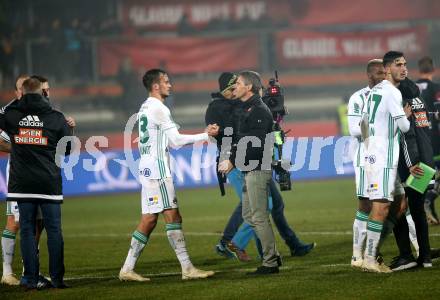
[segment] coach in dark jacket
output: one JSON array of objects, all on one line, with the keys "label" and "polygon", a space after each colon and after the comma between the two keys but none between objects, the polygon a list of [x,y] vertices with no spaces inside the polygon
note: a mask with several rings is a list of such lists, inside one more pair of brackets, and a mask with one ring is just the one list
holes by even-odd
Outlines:
[{"label": "coach in dark jacket", "polygon": [[62,113],[52,109],[47,99],[42,96],[41,84],[38,79],[30,78],[23,83],[24,96],[19,100],[6,107],[4,114],[0,114],[0,128],[5,131],[11,138],[12,149],[11,154],[7,201],[18,201],[20,216],[21,249],[25,271],[24,275],[28,288],[33,289],[37,287],[39,268],[35,238],[35,223],[37,207],[40,206],[48,237],[49,265],[50,276],[54,287],[59,288],[66,287],[63,281],[64,271],[64,247],[61,229],[61,214],[60,205],[63,200],[61,171],[55,162],[57,144],[63,137],[71,135],[71,131]]},{"label": "coach in dark jacket", "polygon": [[261,242],[263,251],[262,264],[252,275],[261,275],[278,273],[279,255],[275,245],[275,240],[269,216],[267,196],[269,192],[269,185],[272,178],[271,166],[273,150],[273,121],[271,112],[262,101],[259,93],[262,87],[260,76],[256,72],[244,71],[239,74],[235,87],[234,96],[243,102],[242,111],[238,126],[237,138],[238,142],[237,146],[233,147],[230,161],[222,161],[219,166],[220,171],[227,172],[232,169],[232,163],[245,174],[242,201],[242,212],[244,220],[252,226]]},{"label": "coach in dark jacket", "polygon": [[[407,133],[403,134],[400,145],[401,149],[398,172],[402,182],[406,181],[409,175],[419,176],[423,174],[422,169],[416,165],[421,162],[434,168],[433,153],[430,134],[430,125],[424,101],[419,96],[419,90],[415,84],[408,78],[400,83],[399,89],[402,94],[403,101],[410,104],[412,109],[412,114],[409,119],[410,123],[410,129]],[[419,247],[419,256],[417,261],[420,266],[427,267],[432,266],[430,254],[430,248],[428,232],[428,226],[424,209],[424,203],[425,193],[422,194],[408,187],[405,187],[405,192],[408,198],[408,203],[415,225]],[[394,261],[398,264],[408,263],[413,260],[408,232],[409,232],[408,226],[405,216],[398,221],[394,231],[400,254],[399,255],[400,262]]]}]

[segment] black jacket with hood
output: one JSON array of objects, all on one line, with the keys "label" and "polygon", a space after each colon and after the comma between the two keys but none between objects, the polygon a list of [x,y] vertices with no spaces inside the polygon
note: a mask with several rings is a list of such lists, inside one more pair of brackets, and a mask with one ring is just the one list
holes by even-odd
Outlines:
[{"label": "black jacket with hood", "polygon": [[[8,187],[8,201],[41,201],[45,200],[59,202],[63,201],[61,169],[55,164],[55,155],[58,142],[61,138],[71,135],[71,131],[62,113],[53,109],[46,98],[39,94],[26,94],[18,101],[12,102],[0,111],[0,129],[4,130],[9,136],[11,141],[11,148],[10,167]],[[70,147],[66,148],[66,154],[70,152]]]}]

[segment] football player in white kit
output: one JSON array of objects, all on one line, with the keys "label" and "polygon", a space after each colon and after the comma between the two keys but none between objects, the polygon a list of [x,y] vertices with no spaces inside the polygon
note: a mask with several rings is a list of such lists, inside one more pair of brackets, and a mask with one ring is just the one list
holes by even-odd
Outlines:
[{"label": "football player in white kit", "polygon": [[[385,71],[382,59],[373,59],[368,62],[367,67],[368,86],[357,91],[350,97],[347,113],[348,125],[350,134],[353,138],[351,146],[353,150],[353,163],[355,171],[356,189],[356,194],[359,200],[359,206],[356,212],[355,219],[353,225],[353,253],[351,263],[352,267],[362,267],[363,261],[363,249],[366,237],[368,217],[371,210],[371,202],[369,201],[367,188],[368,186],[365,171],[365,147],[361,135],[361,129],[360,125],[362,118],[362,112],[367,103],[369,93],[374,86],[382,81],[385,77]],[[415,233],[415,227],[411,216],[408,211],[407,216],[408,224],[410,228],[410,237],[415,249],[419,249]],[[404,194],[403,188],[398,184],[397,189],[394,194],[394,198],[400,201]]]},{"label": "football player in white kit", "polygon": [[366,236],[368,218],[371,208],[371,203],[368,198],[367,187],[367,180],[364,168],[365,165],[364,144],[362,140],[360,123],[362,118],[362,112],[367,102],[368,96],[372,88],[379,83],[385,78],[385,71],[383,66],[382,59],[373,59],[368,62],[367,67],[368,86],[357,91],[350,97],[348,105],[347,115],[349,132],[353,139],[350,147],[354,149],[353,158],[353,163],[355,171],[356,189],[356,194],[359,200],[359,205],[355,217],[353,225],[353,253],[351,263],[352,267],[361,267],[363,260],[362,251]]},{"label": "football player in white kit", "polygon": [[171,246],[174,250],[182,268],[182,279],[206,278],[214,275],[214,271],[205,271],[195,268],[192,264],[188,255],[184,235],[182,229],[182,218],[179,211],[171,174],[168,146],[178,146],[203,141],[208,141],[209,136],[216,136],[218,132],[218,126],[214,124],[207,127],[204,133],[192,135],[184,135],[179,133],[177,126],[173,121],[169,110],[163,103],[170,93],[171,85],[167,73],[159,69],[153,69],[146,72],[143,78],[143,84],[149,93],[149,97],[142,105],[138,114],[139,130],[139,149],[141,156],[139,167],[139,177],[142,187],[141,198],[142,214],[141,219],[132,236],[130,247],[124,264],[119,273],[119,280],[124,281],[148,281],[150,280],[134,272],[134,268],[137,260],[148,241],[150,235],[157,223],[159,213],[163,214],[165,220],[167,237]]},{"label": "football player in white kit", "polygon": [[365,142],[365,169],[367,177],[369,198],[372,203],[372,207],[367,224],[367,241],[362,268],[367,271],[378,272],[392,272],[389,268],[376,262],[376,256],[379,242],[384,223],[388,215],[394,196],[401,194],[403,189],[397,177],[397,169],[399,154],[399,138],[400,132],[408,132],[410,124],[407,118],[411,115],[411,109],[408,105],[403,108],[402,103],[402,95],[396,87],[400,81],[405,79],[407,75],[406,61],[402,52],[390,51],[384,55],[383,62],[386,74],[385,80],[375,86],[370,92],[366,109],[367,114],[363,121],[368,122],[368,137]]}]

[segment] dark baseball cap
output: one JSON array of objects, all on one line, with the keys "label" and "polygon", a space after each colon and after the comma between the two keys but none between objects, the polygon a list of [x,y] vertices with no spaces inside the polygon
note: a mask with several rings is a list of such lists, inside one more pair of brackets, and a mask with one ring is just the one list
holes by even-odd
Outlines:
[{"label": "dark baseball cap", "polygon": [[221,74],[218,80],[219,84],[219,89],[221,93],[231,88],[235,83],[237,79],[237,75],[233,73],[229,72],[225,72]]}]

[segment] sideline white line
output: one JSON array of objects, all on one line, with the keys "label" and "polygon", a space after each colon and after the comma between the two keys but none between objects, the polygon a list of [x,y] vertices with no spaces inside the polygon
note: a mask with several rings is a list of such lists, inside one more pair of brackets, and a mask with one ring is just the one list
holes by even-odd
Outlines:
[{"label": "sideline white line", "polygon": [[[118,237],[129,237],[133,234],[129,233],[125,234],[119,233],[102,233],[104,234],[98,233],[68,233],[63,235],[66,238],[92,238],[105,237],[109,238]],[[353,232],[349,231],[333,231],[335,232],[327,231],[321,232],[297,232],[297,234],[302,235],[312,235],[333,236],[351,236]],[[220,236],[221,234],[219,231],[218,233],[212,232],[183,232],[187,236]],[[166,234],[162,232],[154,232],[153,235],[160,236],[166,236]],[[440,233],[432,233],[428,236],[435,237],[440,237]]]}]

